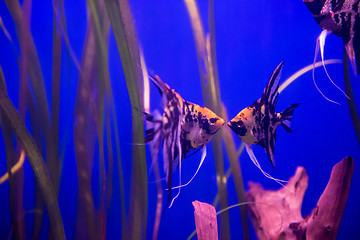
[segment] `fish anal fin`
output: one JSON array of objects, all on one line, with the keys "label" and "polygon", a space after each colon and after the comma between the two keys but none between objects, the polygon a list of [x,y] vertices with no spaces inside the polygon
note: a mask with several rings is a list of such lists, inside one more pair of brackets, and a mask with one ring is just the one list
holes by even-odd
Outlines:
[{"label": "fish anal fin", "polygon": [[265,145],[265,149],[264,147],[266,154],[267,152],[268,157],[273,168],[275,168],[275,160],[274,155],[275,145],[276,137],[276,133],[269,133],[268,138],[268,140],[266,144]]}]

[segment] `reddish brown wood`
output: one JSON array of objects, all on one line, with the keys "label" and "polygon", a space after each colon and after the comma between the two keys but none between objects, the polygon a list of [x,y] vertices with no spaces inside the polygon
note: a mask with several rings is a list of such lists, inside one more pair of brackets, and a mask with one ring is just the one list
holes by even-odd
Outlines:
[{"label": "reddish brown wood", "polygon": [[199,240],[217,240],[218,238],[218,231],[216,213],[215,208],[211,205],[206,203],[198,202],[200,201],[195,201],[191,204],[193,204],[195,210],[194,213],[196,226],[197,236]]},{"label": "reddish brown wood", "polygon": [[354,167],[354,163],[352,157],[347,157],[333,167],[329,182],[311,215],[304,218],[301,215],[301,207],[304,195],[308,185],[308,177],[304,168],[298,167],[295,174],[284,188],[277,191],[264,190],[260,184],[250,183],[250,189],[247,194],[248,201],[257,203],[249,205],[250,214],[258,237],[260,239],[336,239],[337,234],[346,204],[351,183]]},{"label": "reddish brown wood", "polygon": [[306,235],[307,239],[336,239],[337,234],[345,208],[352,179],[354,168],[354,163],[352,158],[348,156],[333,167],[329,182],[319,200],[308,221],[308,223]]},{"label": "reddish brown wood", "polygon": [[248,202],[255,202],[258,204],[250,204],[249,207],[251,217],[254,224],[257,235],[259,239],[276,239],[281,234],[287,236],[287,239],[296,239],[293,233],[288,228],[290,224],[302,221],[301,208],[304,195],[308,185],[308,178],[306,171],[303,167],[298,167],[294,176],[290,179],[285,188],[281,188],[279,191],[265,190],[263,189],[260,184],[254,183],[250,183],[250,189],[247,195]]}]

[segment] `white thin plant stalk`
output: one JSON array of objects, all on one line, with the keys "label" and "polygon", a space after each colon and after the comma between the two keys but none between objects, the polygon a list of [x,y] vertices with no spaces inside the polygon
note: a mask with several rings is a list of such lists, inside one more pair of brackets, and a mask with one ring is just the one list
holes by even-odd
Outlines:
[{"label": "white thin plant stalk", "polygon": [[315,64],[311,64],[301,69],[292,75],[284,81],[281,85],[278,90],[279,92],[280,93],[293,82],[301,76],[306,73],[316,68],[323,66],[323,64],[325,65],[332,64],[341,63],[343,62],[339,59],[328,59],[330,60],[326,60],[323,62],[316,62]]}]

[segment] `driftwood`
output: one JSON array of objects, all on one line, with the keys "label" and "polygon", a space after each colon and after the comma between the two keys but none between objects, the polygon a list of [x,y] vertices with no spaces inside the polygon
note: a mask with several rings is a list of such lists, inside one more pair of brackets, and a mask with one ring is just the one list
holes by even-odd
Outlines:
[{"label": "driftwood", "polygon": [[196,226],[197,236],[199,240],[217,240],[218,238],[218,231],[216,213],[215,208],[211,205],[206,203],[198,202],[200,201],[195,201],[192,203],[194,207],[194,213]]},{"label": "driftwood", "polygon": [[250,183],[250,189],[247,195],[248,201],[258,203],[249,205],[249,210],[257,235],[259,239],[315,239],[319,240],[324,239],[336,239],[338,231],[347,200],[352,178],[354,167],[354,163],[352,157],[347,157],[333,167],[329,181],[315,208],[313,210],[310,216],[301,217],[301,207],[305,191],[308,185],[308,177],[304,168],[298,167],[295,174],[290,180],[285,187],[277,191],[264,190],[260,184]]}]

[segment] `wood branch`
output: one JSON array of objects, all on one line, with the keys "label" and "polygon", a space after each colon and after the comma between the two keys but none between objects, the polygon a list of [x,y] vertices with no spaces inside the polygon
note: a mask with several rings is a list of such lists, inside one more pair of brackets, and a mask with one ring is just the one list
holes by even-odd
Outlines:
[{"label": "wood branch", "polygon": [[337,234],[345,208],[352,179],[354,168],[354,163],[352,157],[347,157],[334,166],[328,184],[320,198],[308,221],[308,225],[306,235],[308,239],[336,239]]},{"label": "wood branch", "polygon": [[347,157],[333,167],[329,182],[319,200],[311,215],[303,218],[301,215],[301,207],[304,195],[308,185],[308,177],[304,168],[298,167],[295,174],[284,188],[277,191],[264,190],[260,184],[250,183],[250,189],[247,195],[248,201],[258,203],[249,206],[250,213],[257,235],[259,239],[336,239],[337,234],[346,204],[351,183],[354,167],[354,163],[352,157]]},{"label": "wood branch", "polygon": [[197,234],[197,236],[199,240],[216,240],[218,239],[217,220],[215,208],[211,205],[206,203],[203,203],[198,201],[194,201],[192,204],[193,204],[195,210],[194,212]]}]

